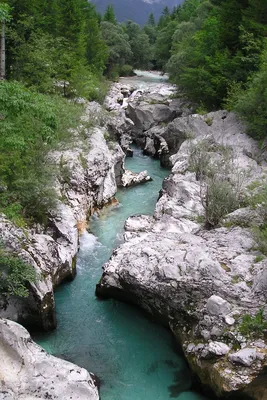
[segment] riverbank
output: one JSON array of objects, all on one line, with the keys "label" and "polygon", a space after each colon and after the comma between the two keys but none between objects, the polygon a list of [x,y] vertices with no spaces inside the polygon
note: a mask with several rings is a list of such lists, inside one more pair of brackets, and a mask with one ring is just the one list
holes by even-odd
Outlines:
[{"label": "riverbank", "polygon": [[[165,181],[153,217],[143,215],[131,218],[126,221],[125,243],[115,250],[109,262],[104,265],[104,271],[101,281],[97,287],[97,294],[101,297],[113,297],[136,304],[154,316],[168,324],[182,346],[187,360],[202,382],[212,388],[219,397],[245,397],[261,400],[266,398],[267,388],[262,378],[265,374],[267,346],[264,335],[266,324],[266,254],[259,236],[265,225],[266,154],[258,148],[258,144],[245,134],[245,127],[232,112],[220,111],[204,115],[190,114],[190,108],[180,105],[175,108],[182,115],[168,123],[168,105],[158,99],[152,103],[144,93],[129,101],[126,113],[136,122],[129,133],[130,139],[138,143],[146,153],[159,158],[162,165],[172,166],[172,172]],[[166,118],[166,123],[157,125],[151,116],[155,112],[161,112]]]}]

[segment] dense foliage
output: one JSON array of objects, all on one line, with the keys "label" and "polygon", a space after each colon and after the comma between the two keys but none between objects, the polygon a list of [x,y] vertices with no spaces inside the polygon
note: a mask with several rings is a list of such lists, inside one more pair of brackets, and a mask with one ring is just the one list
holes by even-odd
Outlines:
[{"label": "dense foliage", "polygon": [[51,187],[52,172],[46,164],[46,153],[58,143],[67,140],[68,133],[67,128],[77,125],[81,109],[61,98],[54,98],[28,90],[23,85],[13,82],[3,82],[0,86],[0,108],[1,112],[0,133],[0,210],[19,225],[23,225],[24,218],[37,220],[45,223],[46,210],[54,206],[56,197]]},{"label": "dense foliage", "polygon": [[251,134],[259,139],[266,137],[267,121],[266,115],[267,105],[266,60],[267,44],[266,40],[267,32],[267,0],[185,0],[182,6],[177,7],[169,14],[166,9],[157,26],[157,36],[155,48],[155,55],[156,65],[170,73],[171,80],[177,84],[185,96],[203,110],[209,111],[224,107],[238,111],[246,120]]}]

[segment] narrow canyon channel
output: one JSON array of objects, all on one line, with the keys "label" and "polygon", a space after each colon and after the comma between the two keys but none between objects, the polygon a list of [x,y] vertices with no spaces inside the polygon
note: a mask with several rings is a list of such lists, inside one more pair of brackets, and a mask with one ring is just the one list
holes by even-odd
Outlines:
[{"label": "narrow canyon channel", "polygon": [[147,170],[154,181],[127,189],[120,189],[117,194],[118,203],[104,208],[98,216],[93,216],[89,222],[89,230],[81,236],[76,279],[59,287],[56,293],[58,328],[53,332],[35,335],[34,339],[51,354],[64,358],[95,373],[100,380],[100,394],[102,400],[165,400],[173,398],[180,400],[208,400],[192,390],[192,378],[183,356],[179,352],[171,333],[165,328],[146,317],[138,308],[113,300],[100,300],[95,297],[95,287],[101,276],[101,267],[109,258],[113,250],[122,241],[124,221],[130,216],[137,214],[152,214],[156,203],[163,179],[168,175],[169,171],[161,168],[158,161],[143,155],[141,150],[134,148],[134,157],[126,159],[126,168],[136,172]]}]

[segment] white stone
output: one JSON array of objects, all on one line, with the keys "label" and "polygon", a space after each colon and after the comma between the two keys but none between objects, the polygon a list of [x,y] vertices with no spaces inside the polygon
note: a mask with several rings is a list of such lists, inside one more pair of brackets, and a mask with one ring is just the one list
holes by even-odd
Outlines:
[{"label": "white stone", "polygon": [[221,356],[225,355],[230,352],[230,347],[224,343],[223,342],[219,342],[213,341],[208,344],[208,351],[212,354],[216,355],[217,356]]},{"label": "white stone", "polygon": [[225,319],[224,317],[226,324],[227,322],[227,325],[231,326],[235,324],[235,319],[232,317],[228,315],[226,317],[225,315]]},{"label": "white stone", "polygon": [[255,348],[245,348],[235,353],[229,355],[229,358],[231,362],[236,363],[249,367],[256,361],[257,357],[257,353]]},{"label": "white stone", "polygon": [[93,379],[86,370],[64,360],[59,359],[48,354],[39,346],[32,341],[28,332],[20,324],[6,320],[0,319],[0,374],[1,378],[0,391],[0,399],[21,400],[45,399],[58,400],[58,399],[71,400],[77,399],[82,400],[99,400],[99,396],[98,391]]},{"label": "white stone", "polygon": [[212,315],[224,315],[230,312],[230,304],[225,300],[219,296],[215,295],[213,295],[208,299],[207,304],[207,311]]}]

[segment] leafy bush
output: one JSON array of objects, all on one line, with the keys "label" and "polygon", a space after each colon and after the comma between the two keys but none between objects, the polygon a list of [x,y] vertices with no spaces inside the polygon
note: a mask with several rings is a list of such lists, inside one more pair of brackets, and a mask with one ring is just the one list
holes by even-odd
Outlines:
[{"label": "leafy bush", "polygon": [[16,256],[7,254],[1,245],[0,250],[0,294],[6,298],[7,298],[13,295],[21,297],[28,297],[29,291],[27,287],[27,283],[30,282],[34,283],[36,281],[37,277],[36,273],[33,267],[27,264],[20,259]]},{"label": "leafy bush", "polygon": [[16,83],[2,82],[0,86],[0,107],[1,111],[0,126],[0,185],[3,189],[0,193],[0,211],[5,213],[21,226],[24,218],[44,222],[47,210],[55,206],[56,194],[52,188],[53,170],[47,166],[46,159],[47,153],[60,143],[70,140],[70,134],[68,128],[77,126],[82,109],[77,105],[73,105],[65,100],[57,97],[53,98],[30,91],[20,84]]},{"label": "leafy bush", "polygon": [[264,317],[264,310],[262,307],[255,316],[247,315],[244,316],[241,324],[239,329],[242,334],[245,335],[258,335],[263,334],[263,331],[267,329],[267,322]]},{"label": "leafy bush", "polygon": [[120,76],[133,76],[135,75],[133,71],[133,67],[130,65],[127,64],[123,65],[120,69]]},{"label": "leafy bush", "polygon": [[205,219],[207,228],[216,227],[224,216],[233,211],[239,207],[239,200],[238,195],[236,189],[232,186],[230,182],[215,178],[211,179],[207,182],[206,190],[204,195],[202,195],[202,201],[205,211]]},{"label": "leafy bush", "polygon": [[104,78],[92,73],[84,65],[80,65],[76,67],[72,74],[72,79],[71,77],[70,84],[71,96],[80,96],[90,101],[98,101],[101,105],[104,101],[106,95],[109,88],[109,84]]}]

